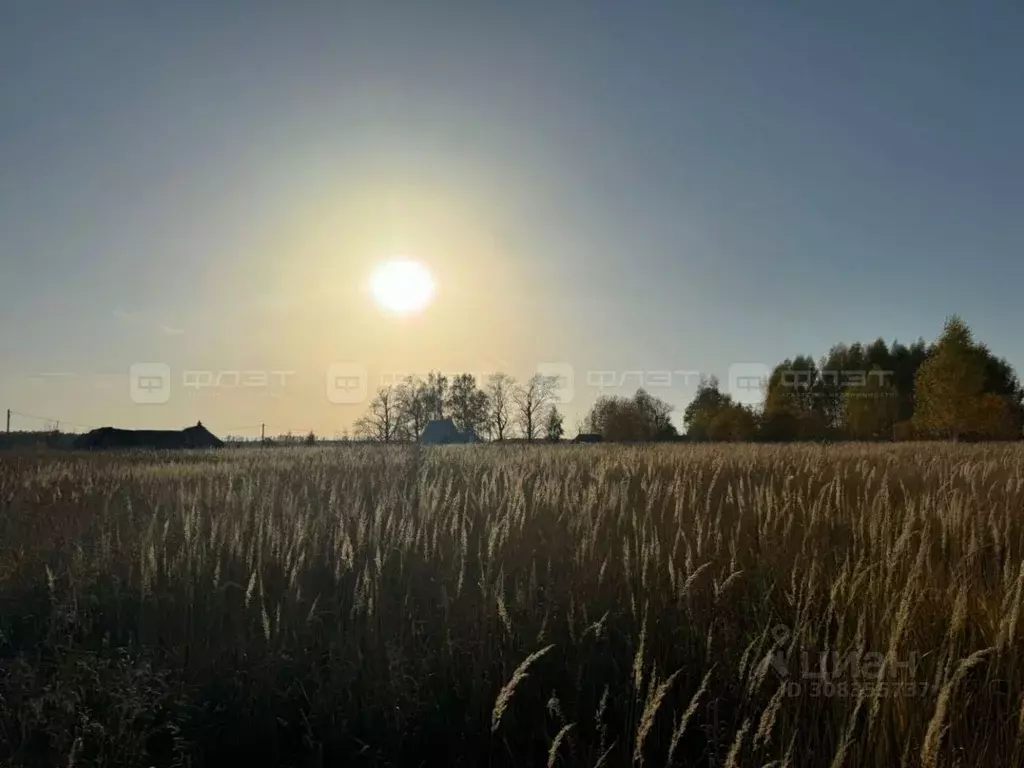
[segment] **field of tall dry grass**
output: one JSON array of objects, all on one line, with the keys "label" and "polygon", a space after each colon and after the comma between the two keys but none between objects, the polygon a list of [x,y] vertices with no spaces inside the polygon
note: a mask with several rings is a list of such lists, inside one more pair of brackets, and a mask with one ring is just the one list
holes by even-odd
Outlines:
[{"label": "field of tall dry grass", "polygon": [[1024,448],[907,444],[898,446],[760,447],[656,446],[247,449],[212,453],[11,455],[0,460],[0,764],[21,765],[392,765],[1000,766],[1024,764]]}]

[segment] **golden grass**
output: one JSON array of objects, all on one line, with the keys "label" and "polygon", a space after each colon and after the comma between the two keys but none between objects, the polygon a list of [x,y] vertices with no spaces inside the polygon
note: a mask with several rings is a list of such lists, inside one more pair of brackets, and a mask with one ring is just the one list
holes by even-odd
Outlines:
[{"label": "golden grass", "polygon": [[212,764],[232,753],[261,764],[566,765],[1010,765],[1024,757],[1024,674],[1020,612],[1024,589],[1024,448],[1013,445],[849,445],[837,446],[652,446],[246,449],[208,453],[26,456],[0,460],[0,763]]}]

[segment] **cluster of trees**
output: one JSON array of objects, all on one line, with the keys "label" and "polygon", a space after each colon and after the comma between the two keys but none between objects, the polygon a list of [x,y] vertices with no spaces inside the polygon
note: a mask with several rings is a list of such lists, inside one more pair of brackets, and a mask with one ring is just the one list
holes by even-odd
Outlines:
[{"label": "cluster of trees", "polygon": [[[450,379],[438,372],[430,372],[426,378],[408,377],[400,384],[382,387],[374,395],[366,412],[354,425],[357,438],[383,443],[417,441],[430,420],[451,418],[460,431],[472,431],[481,438],[499,441],[511,439],[559,441],[565,436],[564,419],[555,402],[556,379],[538,374],[521,383],[505,373],[492,374],[480,387],[472,374],[460,374]],[[605,441],[631,442],[679,439],[679,433],[671,422],[672,406],[641,389],[632,397],[600,396],[577,429],[601,435]]]},{"label": "cluster of trees", "polygon": [[910,346],[878,340],[871,344],[837,345],[818,363],[806,355],[786,360],[776,367],[766,383],[763,406],[758,410],[736,402],[721,390],[715,378],[704,381],[683,416],[690,439],[719,441],[856,439],[873,440],[932,438],[985,440],[1020,439],[1024,422],[1024,391],[1012,367],[1004,359],[994,356],[985,345],[975,341],[969,327],[957,316],[947,319],[942,336],[931,346],[921,340]]},{"label": "cluster of trees", "polygon": [[[836,345],[819,362],[804,354],[778,364],[763,385],[763,402],[756,407],[734,401],[714,377],[703,380],[683,415],[687,439],[699,441],[890,440],[922,439],[985,440],[1021,439],[1024,422],[1024,389],[1011,365],[977,341],[962,318],[949,317],[940,338],[930,346],[922,340],[908,346],[879,339],[869,344]],[[504,373],[492,374],[481,387],[470,373],[449,378],[435,371],[424,379],[409,376],[401,384],[380,388],[355,426],[356,437],[382,442],[416,441],[429,421],[450,417],[461,431],[472,431],[483,439],[559,440],[564,436],[563,419],[555,404],[555,380],[538,374],[521,383]],[[671,419],[672,406],[640,388],[632,398],[601,395],[578,428],[614,442],[662,441],[680,439]]]},{"label": "cluster of trees", "polygon": [[587,432],[600,434],[604,440],[618,442],[639,442],[673,440],[678,439],[679,435],[670,418],[672,406],[640,388],[632,398],[602,395],[598,398],[585,420]]},{"label": "cluster of trees", "polygon": [[564,433],[563,418],[555,403],[556,379],[537,374],[523,383],[504,373],[493,374],[480,386],[473,375],[466,373],[449,378],[439,372],[431,372],[424,378],[409,376],[399,384],[380,387],[372,398],[367,411],[355,424],[355,433],[358,438],[387,443],[419,440],[427,424],[435,419],[451,418],[460,431],[470,431],[482,438],[503,441],[517,436],[531,442],[540,439],[559,441]]}]

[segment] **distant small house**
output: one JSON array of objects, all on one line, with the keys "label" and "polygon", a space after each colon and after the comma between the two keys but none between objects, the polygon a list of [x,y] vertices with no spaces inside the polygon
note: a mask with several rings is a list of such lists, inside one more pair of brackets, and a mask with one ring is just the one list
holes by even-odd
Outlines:
[{"label": "distant small house", "polygon": [[78,437],[73,444],[74,449],[108,449],[129,448],[152,449],[186,449],[223,447],[224,443],[205,428],[199,421],[195,426],[179,430],[128,430],[105,427],[93,430]]},{"label": "distant small house", "polygon": [[578,443],[598,443],[603,441],[602,435],[595,433],[580,433],[574,438],[573,442]]},{"label": "distant small house", "polygon": [[459,431],[451,418],[430,421],[424,429],[420,439],[421,444],[428,445],[463,444],[480,442],[478,438],[472,430],[464,432]]}]

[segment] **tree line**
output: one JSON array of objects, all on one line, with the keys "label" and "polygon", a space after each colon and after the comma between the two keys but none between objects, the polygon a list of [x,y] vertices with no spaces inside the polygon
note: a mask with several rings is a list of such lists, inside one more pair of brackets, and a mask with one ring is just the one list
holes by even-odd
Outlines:
[{"label": "tree line", "polygon": [[482,439],[503,441],[517,436],[531,442],[541,439],[556,441],[564,436],[563,417],[556,405],[556,379],[538,374],[521,383],[505,373],[492,374],[481,385],[472,374],[465,373],[449,378],[436,370],[424,378],[409,376],[400,383],[379,388],[370,401],[367,411],[354,425],[356,437],[384,443],[418,441],[429,421],[450,417],[460,431],[473,433]]},{"label": "tree line", "polygon": [[719,441],[870,440],[950,439],[957,440],[1000,440],[1021,439],[1024,420],[1024,391],[1012,366],[976,340],[967,324],[958,315],[947,319],[942,335],[930,346],[921,339],[908,347],[895,341],[890,347],[882,338],[868,344],[835,345],[817,364],[810,356],[798,356],[776,365],[763,388],[763,401],[759,408],[737,403],[731,395],[722,392],[716,379],[704,380],[683,416],[690,439]]},{"label": "tree line", "polygon": [[[780,362],[760,385],[760,401],[755,405],[739,402],[712,377],[703,379],[682,416],[686,439],[696,441],[902,440],[919,439],[994,440],[1021,439],[1024,422],[1024,390],[1012,366],[976,340],[963,319],[953,316],[946,321],[942,335],[930,346],[921,339],[909,346],[880,339],[870,343],[836,344],[818,361],[804,354]],[[488,440],[560,440],[566,431],[556,401],[557,380],[537,374],[523,383],[504,373],[495,373],[479,384],[471,373],[449,377],[433,371],[424,378],[412,376],[397,384],[379,388],[354,426],[357,438],[387,443],[418,441],[429,421],[451,417],[457,428]],[[640,388],[632,397],[601,395],[578,426],[578,431],[596,434],[608,442],[640,442],[682,439],[671,418],[673,406]]]}]

